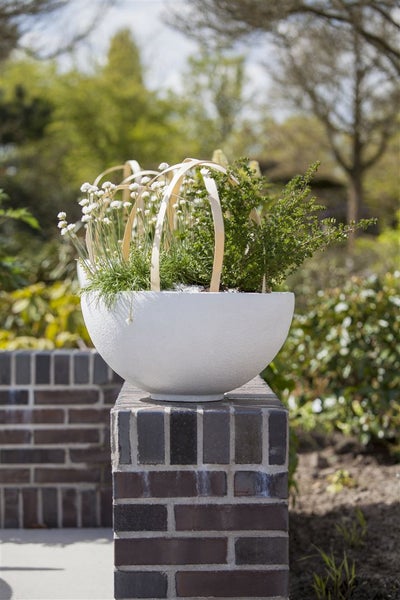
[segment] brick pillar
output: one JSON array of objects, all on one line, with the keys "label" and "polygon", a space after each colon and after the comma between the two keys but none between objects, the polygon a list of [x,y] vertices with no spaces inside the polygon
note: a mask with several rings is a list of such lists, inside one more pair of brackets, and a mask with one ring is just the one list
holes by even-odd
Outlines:
[{"label": "brick pillar", "polygon": [[287,413],[276,397],[259,378],[229,394],[224,401],[196,404],[155,402],[148,399],[143,392],[125,384],[112,411],[113,493],[115,552],[115,598],[268,598],[282,600],[288,597]]}]

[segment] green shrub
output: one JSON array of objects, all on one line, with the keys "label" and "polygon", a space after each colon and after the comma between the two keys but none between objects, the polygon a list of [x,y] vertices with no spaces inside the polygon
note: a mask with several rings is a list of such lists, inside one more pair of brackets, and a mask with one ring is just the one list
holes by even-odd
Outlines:
[{"label": "green shrub", "polygon": [[400,381],[400,272],[365,279],[351,278],[342,288],[319,292],[311,301],[305,314],[296,316],[288,339],[283,349],[264,375],[271,386],[289,404],[294,421],[308,428],[320,424],[357,436],[361,442],[380,441],[391,444],[399,451],[400,403],[398,392]]}]

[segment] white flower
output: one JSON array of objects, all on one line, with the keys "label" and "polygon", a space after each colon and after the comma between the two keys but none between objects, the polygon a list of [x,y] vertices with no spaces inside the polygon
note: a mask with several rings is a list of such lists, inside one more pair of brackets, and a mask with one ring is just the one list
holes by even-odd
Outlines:
[{"label": "white flower", "polygon": [[131,190],[136,190],[140,187],[138,183],[136,182],[135,182],[131,184],[130,183],[129,188]]},{"label": "white flower", "polygon": [[82,209],[82,213],[84,214],[88,214],[93,211],[98,207],[97,203],[91,203],[88,205],[83,207]]},{"label": "white flower", "polygon": [[102,184],[102,189],[105,190],[110,190],[115,188],[115,185],[110,182],[111,181],[107,181]]},{"label": "white flower", "polygon": [[66,213],[64,212],[59,212],[57,216],[59,220],[64,221],[66,218]]},{"label": "white flower", "polygon": [[143,178],[142,176],[141,183],[144,184],[148,184],[146,183],[150,182],[150,177],[146,176],[144,176]]},{"label": "white flower", "polygon": [[105,190],[98,190],[95,194],[96,196],[100,198],[101,197],[103,196],[105,192],[103,191]]},{"label": "white flower", "polygon": [[162,171],[168,168],[169,166],[169,164],[165,162],[163,162],[158,166],[158,170]]},{"label": "white flower", "polygon": [[68,225],[67,221],[63,220],[58,223],[58,228],[63,229]]},{"label": "white flower", "polygon": [[79,205],[84,206],[88,204],[89,202],[88,198],[84,198],[79,201]]},{"label": "white flower", "polygon": [[128,201],[125,201],[123,204],[124,209],[125,208],[128,208],[132,206],[132,203]]},{"label": "white flower", "polygon": [[149,197],[150,195],[149,191],[144,191],[141,193],[141,197],[144,198],[144,199]]},{"label": "white flower", "polygon": [[84,223],[89,221],[92,220],[92,216],[90,214],[86,214],[82,216],[81,221]]},{"label": "white flower", "polygon": [[110,219],[108,217],[104,217],[103,220],[102,220],[104,224],[110,225],[112,223]]},{"label": "white flower", "polygon": [[121,208],[122,204],[122,202],[117,200],[113,200],[110,204],[110,208],[114,209],[118,209]]},{"label": "white flower", "polygon": [[86,182],[84,183],[83,183],[80,189],[80,191],[84,193],[88,192],[91,187],[92,187],[90,183]]}]

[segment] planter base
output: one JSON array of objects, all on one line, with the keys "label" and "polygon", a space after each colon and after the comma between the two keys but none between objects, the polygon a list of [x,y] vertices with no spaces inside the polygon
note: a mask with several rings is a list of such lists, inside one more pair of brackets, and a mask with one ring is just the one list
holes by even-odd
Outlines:
[{"label": "planter base", "polygon": [[150,399],[158,401],[175,402],[188,402],[192,403],[213,402],[223,400],[224,396],[223,394],[197,395],[175,394],[156,394],[150,393]]}]

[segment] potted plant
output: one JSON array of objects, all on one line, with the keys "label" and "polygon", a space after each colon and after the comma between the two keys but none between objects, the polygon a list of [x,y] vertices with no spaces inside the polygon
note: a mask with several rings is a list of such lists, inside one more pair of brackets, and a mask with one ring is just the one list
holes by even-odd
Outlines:
[{"label": "potted plant", "polygon": [[[366,221],[345,226],[330,219],[319,219],[322,208],[310,194],[310,181],[317,167],[313,166],[305,175],[293,178],[280,194],[274,194],[254,163],[242,160],[229,167],[220,152],[213,161],[189,159],[172,166],[163,163],[157,171],[142,170],[134,160],[105,171],[92,184],[86,183],[80,188],[84,195],[79,201],[83,211],[80,223],[68,224],[65,213],[59,213],[59,228],[77,247],[79,255],[78,271],[82,287],[81,304],[86,325],[95,347],[110,366],[126,380],[146,391],[156,400],[205,401],[220,399],[225,393],[249,381],[271,362],[285,341],[294,311],[294,293],[273,290],[309,256],[333,242],[344,240],[352,229],[366,225]],[[122,169],[122,181],[114,183],[109,180]],[[81,237],[82,225],[86,236]]]}]

